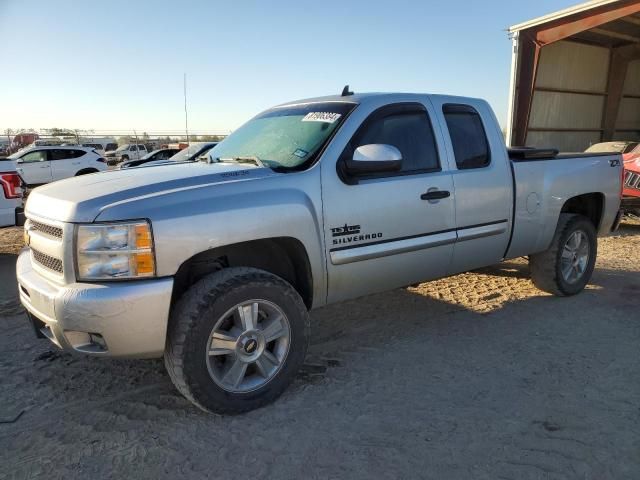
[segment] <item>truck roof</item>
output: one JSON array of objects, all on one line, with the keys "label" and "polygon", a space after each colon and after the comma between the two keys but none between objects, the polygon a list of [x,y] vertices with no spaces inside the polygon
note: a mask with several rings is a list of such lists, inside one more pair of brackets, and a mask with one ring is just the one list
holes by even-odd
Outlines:
[{"label": "truck roof", "polygon": [[337,102],[361,104],[373,99],[378,100],[387,97],[386,99],[389,103],[397,101],[406,101],[414,97],[417,100],[426,96],[435,98],[460,99],[460,101],[479,100],[474,98],[424,93],[383,92],[364,92],[362,93],[354,93],[348,96],[336,95],[308,98],[288,102],[278,105],[273,108],[279,108],[312,103]]}]

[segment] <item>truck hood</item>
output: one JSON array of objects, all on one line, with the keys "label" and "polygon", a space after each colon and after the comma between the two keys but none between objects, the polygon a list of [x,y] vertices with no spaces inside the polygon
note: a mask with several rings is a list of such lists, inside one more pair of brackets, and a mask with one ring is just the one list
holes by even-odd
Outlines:
[{"label": "truck hood", "polygon": [[35,189],[30,193],[26,205],[26,214],[64,222],[92,222],[103,210],[115,204],[146,198],[183,190],[188,190],[233,182],[244,181],[276,175],[272,170],[251,165],[243,164],[195,162],[120,170],[116,170],[80,176],[52,183]]}]

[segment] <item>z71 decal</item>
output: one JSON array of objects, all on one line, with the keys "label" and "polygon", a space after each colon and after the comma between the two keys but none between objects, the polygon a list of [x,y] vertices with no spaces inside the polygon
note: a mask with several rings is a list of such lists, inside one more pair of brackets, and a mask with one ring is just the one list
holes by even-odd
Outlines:
[{"label": "z71 decal", "polygon": [[361,234],[361,225],[351,225],[345,224],[344,226],[331,228],[333,239],[333,245],[341,245],[368,240],[376,240],[383,237],[383,233],[373,233]]}]

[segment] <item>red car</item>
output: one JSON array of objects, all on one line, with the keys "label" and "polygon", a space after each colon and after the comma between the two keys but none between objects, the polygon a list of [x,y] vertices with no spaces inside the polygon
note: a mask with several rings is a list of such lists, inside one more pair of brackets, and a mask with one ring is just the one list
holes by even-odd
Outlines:
[{"label": "red car", "polygon": [[622,202],[621,206],[625,212],[640,216],[640,142],[622,141],[617,142],[609,142],[592,145],[586,152],[614,152],[622,154],[624,163],[624,186],[622,194]]}]

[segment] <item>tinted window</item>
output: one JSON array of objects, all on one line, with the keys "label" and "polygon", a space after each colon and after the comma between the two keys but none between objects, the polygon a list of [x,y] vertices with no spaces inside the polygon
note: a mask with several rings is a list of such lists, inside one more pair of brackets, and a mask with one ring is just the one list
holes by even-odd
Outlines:
[{"label": "tinted window", "polygon": [[117,144],[113,143],[110,143],[106,145],[105,150],[106,151],[116,150],[118,148]]},{"label": "tinted window", "polygon": [[454,151],[455,158],[458,170],[487,167],[490,163],[490,151],[485,131],[479,113],[472,107],[465,105],[444,105],[443,110]]},{"label": "tinted window", "polygon": [[46,152],[44,151],[32,151],[34,152],[30,152],[25,155],[21,157],[21,161],[25,163],[38,162],[47,160],[46,159]]},{"label": "tinted window", "polygon": [[138,145],[138,149],[140,150],[144,150],[146,149],[145,145]]},{"label": "tinted window", "polygon": [[61,160],[77,158],[85,154],[86,152],[81,150],[69,149],[54,149],[49,151],[49,160]]},{"label": "tinted window", "polygon": [[131,151],[135,151],[137,150],[135,145],[133,145],[129,147],[130,152]]},{"label": "tinted window", "polygon": [[395,147],[401,152],[403,160],[401,174],[416,172],[433,171],[439,169],[439,159],[435,140],[430,120],[426,111],[420,106],[404,105],[388,107],[372,114],[358,132],[345,152],[350,158],[357,147],[370,144],[387,144]]}]

